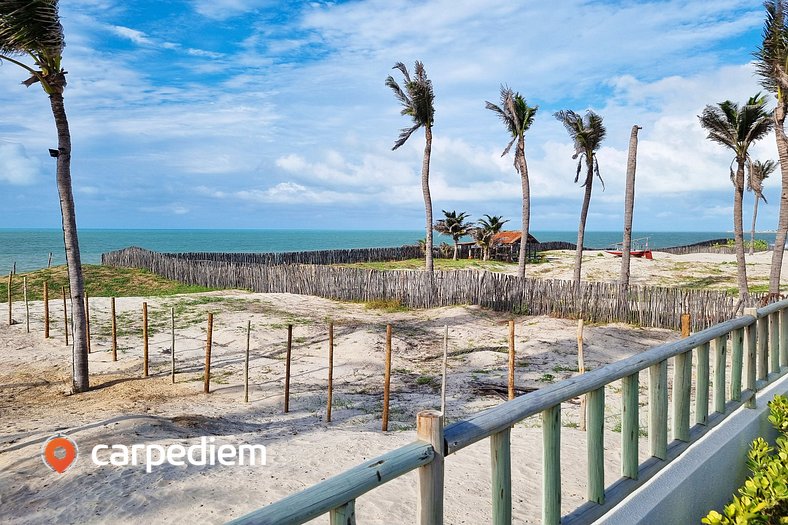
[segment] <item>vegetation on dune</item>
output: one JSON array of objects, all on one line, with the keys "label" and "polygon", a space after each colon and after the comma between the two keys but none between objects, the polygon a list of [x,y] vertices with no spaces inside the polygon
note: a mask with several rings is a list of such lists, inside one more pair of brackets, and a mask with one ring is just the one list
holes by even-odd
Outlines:
[{"label": "vegetation on dune", "polygon": [[[213,290],[205,287],[188,285],[167,279],[144,269],[118,268],[96,265],[82,265],[85,283],[85,292],[91,297],[116,297],[165,296],[179,294],[204,292]],[[23,298],[23,278],[27,277],[28,300],[43,300],[43,283],[48,282],[50,301],[61,296],[61,287],[70,285],[65,265],[30,272],[14,275],[12,281],[12,293],[14,302]],[[0,301],[7,302],[8,282],[6,275],[0,282]]]},{"label": "vegetation on dune", "polygon": [[[477,259],[460,259],[456,260],[448,259],[436,259],[434,263],[437,270],[480,269],[492,271],[501,271],[510,269],[516,266],[514,263],[510,263],[499,261],[485,261]],[[409,259],[400,261],[372,262],[343,264],[337,266],[356,268],[383,270],[412,270],[422,268],[424,263],[421,259]]]},{"label": "vegetation on dune", "polygon": [[451,236],[454,244],[453,259],[457,260],[458,256],[459,242],[460,238],[469,234],[473,228],[473,223],[465,220],[470,216],[465,212],[461,212],[442,210],[444,218],[437,221],[434,225],[434,230],[445,235]]}]

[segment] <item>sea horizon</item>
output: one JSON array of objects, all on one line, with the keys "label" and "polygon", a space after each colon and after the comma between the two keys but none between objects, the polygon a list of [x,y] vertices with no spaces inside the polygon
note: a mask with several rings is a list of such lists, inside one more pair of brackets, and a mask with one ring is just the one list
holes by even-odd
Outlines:
[{"label": "sea horizon", "polygon": [[[161,252],[237,252],[258,253],[384,247],[393,247],[416,243],[424,237],[424,230],[412,229],[255,229],[244,228],[208,229],[147,228],[143,229],[125,228],[81,228],[79,232],[80,248],[83,264],[100,264],[102,253],[133,246]],[[16,265],[17,273],[46,268],[51,251],[53,266],[65,264],[62,230],[58,228],[0,228],[0,273],[8,272]],[[649,246],[654,249],[690,244],[707,240],[734,237],[730,231],[634,231],[632,238],[649,237]],[[589,248],[603,249],[621,241],[622,231],[600,231],[586,231],[584,245]],[[577,230],[532,230],[531,234],[541,242],[555,241],[576,242]],[[774,244],[775,232],[756,232],[756,238]],[[451,244],[452,238],[435,233],[434,242],[436,246],[444,242]],[[745,238],[750,239],[747,231]]]}]

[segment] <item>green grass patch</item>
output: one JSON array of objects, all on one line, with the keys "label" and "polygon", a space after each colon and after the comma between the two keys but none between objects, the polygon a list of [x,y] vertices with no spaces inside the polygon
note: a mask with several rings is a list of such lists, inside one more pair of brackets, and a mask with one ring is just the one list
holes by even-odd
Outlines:
[{"label": "green grass patch", "polygon": [[[83,265],[83,277],[87,294],[92,297],[117,297],[162,296],[211,291],[215,289],[199,286],[188,285],[167,279],[144,269],[119,268],[97,265]],[[13,276],[12,285],[13,301],[23,300],[23,277],[27,277],[28,293],[28,300],[43,300],[43,283],[48,282],[50,300],[60,297],[62,286],[69,286],[66,266],[57,266]],[[8,281],[7,274],[0,282],[0,301],[7,303]]]},{"label": "green grass patch", "polygon": [[386,300],[375,300],[369,301],[364,303],[366,309],[370,309],[379,310],[390,313],[395,312],[407,311],[409,309],[398,300],[394,299],[388,299]]}]

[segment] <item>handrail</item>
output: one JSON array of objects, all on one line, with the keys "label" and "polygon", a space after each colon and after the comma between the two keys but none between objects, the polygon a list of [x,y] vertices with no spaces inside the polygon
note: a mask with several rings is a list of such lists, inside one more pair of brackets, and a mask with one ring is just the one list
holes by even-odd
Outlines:
[{"label": "handrail", "polygon": [[432,461],[434,456],[434,449],[428,442],[416,441],[365,462],[349,470],[272,504],[228,522],[233,525],[299,525],[331,511],[353,500],[376,487]]}]

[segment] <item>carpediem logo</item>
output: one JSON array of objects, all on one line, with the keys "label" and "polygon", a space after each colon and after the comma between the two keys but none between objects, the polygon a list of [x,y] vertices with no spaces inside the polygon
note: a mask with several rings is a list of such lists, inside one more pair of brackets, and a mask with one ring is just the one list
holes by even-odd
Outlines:
[{"label": "carpediem logo", "polygon": [[[133,444],[129,446],[120,444],[100,444],[93,447],[90,456],[94,466],[144,466],[147,473],[151,473],[153,468],[167,464],[174,466],[212,466],[216,465],[229,466],[265,466],[267,461],[266,446],[257,444],[243,444],[239,445],[223,444],[216,444],[216,438],[203,436],[198,444],[187,446],[178,443],[166,446],[158,444]],[[68,436],[56,435],[49,439],[44,445],[42,452],[42,459],[49,468],[62,474],[74,464],[78,456],[78,448],[76,442]]]}]

